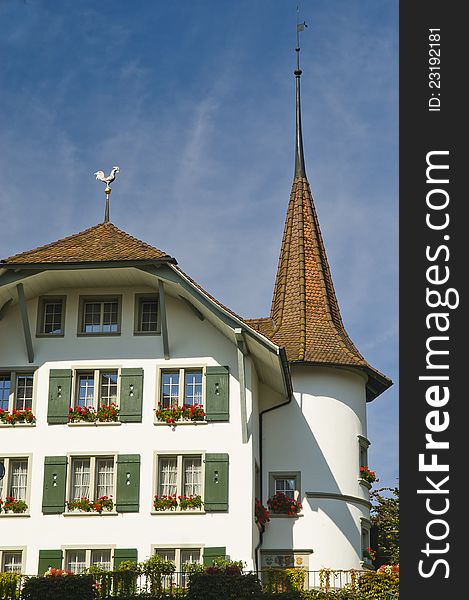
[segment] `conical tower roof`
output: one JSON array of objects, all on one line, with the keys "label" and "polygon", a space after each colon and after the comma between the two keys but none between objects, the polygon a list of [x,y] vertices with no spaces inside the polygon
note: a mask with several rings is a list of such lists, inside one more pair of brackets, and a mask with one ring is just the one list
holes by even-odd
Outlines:
[{"label": "conical tower roof", "polygon": [[273,296],[270,318],[248,320],[249,324],[274,341],[277,345],[285,347],[288,359],[293,364],[319,364],[357,368],[368,374],[367,397],[371,400],[393,384],[391,380],[369,365],[350,339],[343,324],[320,229],[318,219],[305,169],[301,120],[300,91],[299,44],[297,44],[297,67],[294,73],[296,80],[296,132],[294,176],[286,218]]}]

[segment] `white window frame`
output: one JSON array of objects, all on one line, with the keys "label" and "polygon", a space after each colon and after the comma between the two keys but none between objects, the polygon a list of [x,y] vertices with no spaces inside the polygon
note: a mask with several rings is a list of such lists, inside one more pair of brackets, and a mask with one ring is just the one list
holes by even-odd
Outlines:
[{"label": "white window frame", "polygon": [[[78,318],[77,335],[85,337],[96,337],[100,336],[109,337],[121,335],[122,317],[122,294],[108,294],[104,295],[89,296],[87,295],[79,296],[79,305]],[[107,302],[112,302],[117,301],[117,331],[111,332],[104,331],[88,332],[84,331],[85,323],[85,305],[88,303],[99,303],[102,305]],[[103,327],[103,306],[101,306],[100,315],[100,326]]]},{"label": "white window frame", "polygon": [[[36,333],[36,337],[46,337],[50,338],[59,337],[64,337],[65,331],[65,318],[66,296],[62,295],[53,295],[49,296],[40,296],[38,300],[37,316]],[[46,305],[51,303],[61,303],[62,307],[61,318],[61,329],[60,333],[48,333],[44,331],[45,327],[45,309]]]},{"label": "white window frame", "polygon": [[91,561],[92,551],[101,551],[105,550],[110,552],[110,570],[113,571],[114,552],[116,545],[96,545],[88,546],[84,547],[83,545],[69,545],[65,546],[61,546],[63,557],[62,565],[64,570],[68,569],[67,553],[75,551],[85,551],[85,569],[89,569],[92,565]]},{"label": "white window frame", "polygon": [[156,409],[160,408],[159,403],[163,409],[162,396],[162,386],[163,374],[172,372],[174,373],[179,372],[179,378],[178,406],[182,407],[184,405],[185,389],[185,373],[191,371],[200,371],[202,376],[201,404],[205,411],[206,405],[206,365],[187,365],[181,366],[175,365],[174,367],[166,366],[158,368],[157,379],[157,392]]},{"label": "white window frame", "polygon": [[0,458],[3,462],[5,469],[5,474],[2,480],[0,480],[0,496],[3,500],[10,495],[9,491],[11,484],[11,461],[20,460],[27,460],[27,477],[26,492],[24,500],[28,506],[28,507],[24,513],[4,513],[3,510],[0,514],[0,518],[5,517],[12,517],[29,515],[30,505],[31,485],[32,463],[32,454],[13,454],[2,454]]},{"label": "white window frame", "polygon": [[0,376],[10,376],[10,390],[7,411],[11,413],[14,409],[21,410],[25,410],[21,408],[18,408],[16,404],[18,400],[16,396],[17,382],[17,378],[21,376],[32,376],[33,380],[31,403],[31,410],[34,414],[36,399],[37,382],[36,381],[36,369],[18,368],[17,369],[7,370],[0,370]]},{"label": "white window frame", "polygon": [[26,561],[26,546],[5,546],[7,547],[2,546],[0,549],[0,573],[9,572],[4,570],[4,565],[5,555],[9,553],[21,553],[21,568],[20,573],[24,573],[25,569]]},{"label": "white window frame", "polygon": [[[121,367],[111,365],[97,368],[85,366],[73,368],[73,374],[71,402],[71,408],[78,406],[78,399],[80,375],[93,374],[94,381],[93,402],[87,407],[93,407],[96,411],[101,406],[100,402],[101,388],[101,373],[112,372],[117,373],[117,391],[115,403],[116,407],[120,407],[121,368]],[[99,385],[95,385],[97,381]]]},{"label": "white window frame", "polygon": [[[205,485],[205,451],[170,451],[166,452],[154,452],[154,469],[153,467],[154,479],[152,501],[152,514],[162,515],[175,514],[203,514],[204,510],[203,506]],[[200,457],[201,461],[201,478],[200,485],[201,491],[200,495],[202,500],[202,508],[197,510],[183,510],[178,507],[172,511],[155,511],[153,507],[153,499],[155,495],[159,496],[160,460],[167,458],[177,458],[177,471],[176,498],[184,495],[183,490],[183,480],[184,476],[183,463],[183,458]],[[170,544],[162,546],[162,548],[171,548]],[[191,548],[196,546],[186,546]]]},{"label": "white window frame", "polygon": [[[67,458],[68,466],[67,470],[66,493],[66,500],[73,500],[72,493],[73,471],[73,461],[79,459],[90,459],[90,477],[89,490],[93,492],[94,496],[97,492],[97,478],[96,463],[97,459],[103,459],[107,458],[113,460],[113,493],[109,496],[113,501],[113,510],[103,512],[103,514],[117,514],[116,507],[117,473],[117,453],[113,452],[92,452],[88,453],[68,453]],[[76,513],[66,509],[64,514],[85,514],[92,517],[95,513]],[[94,497],[89,497],[89,501],[97,500],[98,496]],[[68,548],[74,548],[70,546]]]}]

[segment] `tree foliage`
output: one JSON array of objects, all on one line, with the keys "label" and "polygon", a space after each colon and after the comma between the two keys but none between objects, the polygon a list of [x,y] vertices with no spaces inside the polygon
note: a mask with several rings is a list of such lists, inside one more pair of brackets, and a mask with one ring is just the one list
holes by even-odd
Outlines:
[{"label": "tree foliage", "polygon": [[376,526],[377,532],[378,553],[387,563],[395,564],[399,564],[399,488],[381,488],[371,492],[370,496],[372,500],[371,518],[372,524]]}]

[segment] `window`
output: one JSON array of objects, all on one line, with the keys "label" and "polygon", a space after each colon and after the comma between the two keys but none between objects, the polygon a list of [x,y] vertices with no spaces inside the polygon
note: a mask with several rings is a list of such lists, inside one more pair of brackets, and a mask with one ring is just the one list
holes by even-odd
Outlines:
[{"label": "window", "polygon": [[160,400],[161,408],[167,408],[177,405],[181,406],[185,404],[189,406],[200,405],[203,403],[203,368],[189,368],[187,369],[167,370],[161,371],[160,384]]},{"label": "window", "polygon": [[[157,458],[157,474],[156,495],[160,498],[163,496],[171,496],[176,498],[183,497],[202,497],[203,484],[202,461],[202,455],[181,455],[159,455]],[[201,505],[196,506],[190,506],[190,508],[201,510]],[[180,505],[177,509],[181,509]]]},{"label": "window", "polygon": [[7,411],[32,409],[34,374],[30,373],[4,372],[0,374],[0,409]]},{"label": "window", "polygon": [[182,548],[170,547],[158,547],[154,549],[155,555],[156,555],[167,561],[169,561],[175,565],[175,573],[165,577],[164,586],[166,587],[170,587],[171,583],[181,587],[186,587],[188,583],[186,574],[185,573],[185,566],[189,564],[201,563],[201,548],[196,547],[192,548],[186,547]]},{"label": "window", "polygon": [[300,472],[276,472],[270,473],[269,480],[269,493],[270,497],[274,496],[275,494],[282,493],[288,498],[299,500],[300,496]]},{"label": "window", "polygon": [[80,316],[79,328],[78,329],[79,334],[88,335],[107,335],[120,334],[121,306],[121,296],[102,296],[100,297],[81,297],[79,310]]},{"label": "window", "polygon": [[158,310],[158,297],[155,295],[136,295],[135,300],[135,312],[134,333],[139,334],[152,334],[159,333]]},{"label": "window", "polygon": [[364,437],[359,435],[358,437],[359,443],[359,467],[366,466],[368,466],[368,448],[370,444],[369,440],[368,439]]},{"label": "window", "polygon": [[117,405],[118,399],[118,370],[100,369],[102,370],[81,371],[77,371],[75,375],[76,381],[74,407],[91,407],[98,408],[101,406],[108,406],[112,403]]},{"label": "window", "polygon": [[13,573],[21,573],[23,569],[23,550],[11,549],[0,549],[0,572]]},{"label": "window", "polygon": [[115,458],[112,456],[88,456],[84,457],[71,457],[70,469],[69,500],[86,498],[92,501],[104,496],[111,497],[115,497]]},{"label": "window", "polygon": [[64,336],[65,303],[65,296],[51,297],[39,297],[38,307],[37,330],[36,336]]},{"label": "window", "polygon": [[25,456],[6,456],[0,458],[0,462],[3,466],[5,470],[5,474],[2,480],[0,480],[0,498],[5,501],[6,497],[12,497],[16,501],[23,501],[23,509],[17,510],[17,512],[26,512],[27,506],[28,494],[28,489],[29,479],[28,475],[29,467],[29,457]]},{"label": "window", "polygon": [[369,520],[362,517],[361,520],[361,545],[362,559],[366,562],[371,562],[371,559],[369,558],[368,551],[370,547],[370,537],[371,523]]},{"label": "window", "polygon": [[69,549],[65,551],[65,558],[64,563],[65,569],[71,571],[75,574],[79,574],[91,566],[99,568],[103,570],[111,570],[111,549],[107,548],[103,549]]}]

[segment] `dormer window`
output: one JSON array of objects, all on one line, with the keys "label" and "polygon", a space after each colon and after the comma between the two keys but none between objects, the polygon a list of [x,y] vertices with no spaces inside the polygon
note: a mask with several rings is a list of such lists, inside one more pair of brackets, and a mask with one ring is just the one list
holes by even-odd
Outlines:
[{"label": "dormer window", "polygon": [[100,296],[98,297],[80,297],[80,318],[78,330],[80,335],[116,335],[120,334],[121,309],[121,296]]}]

